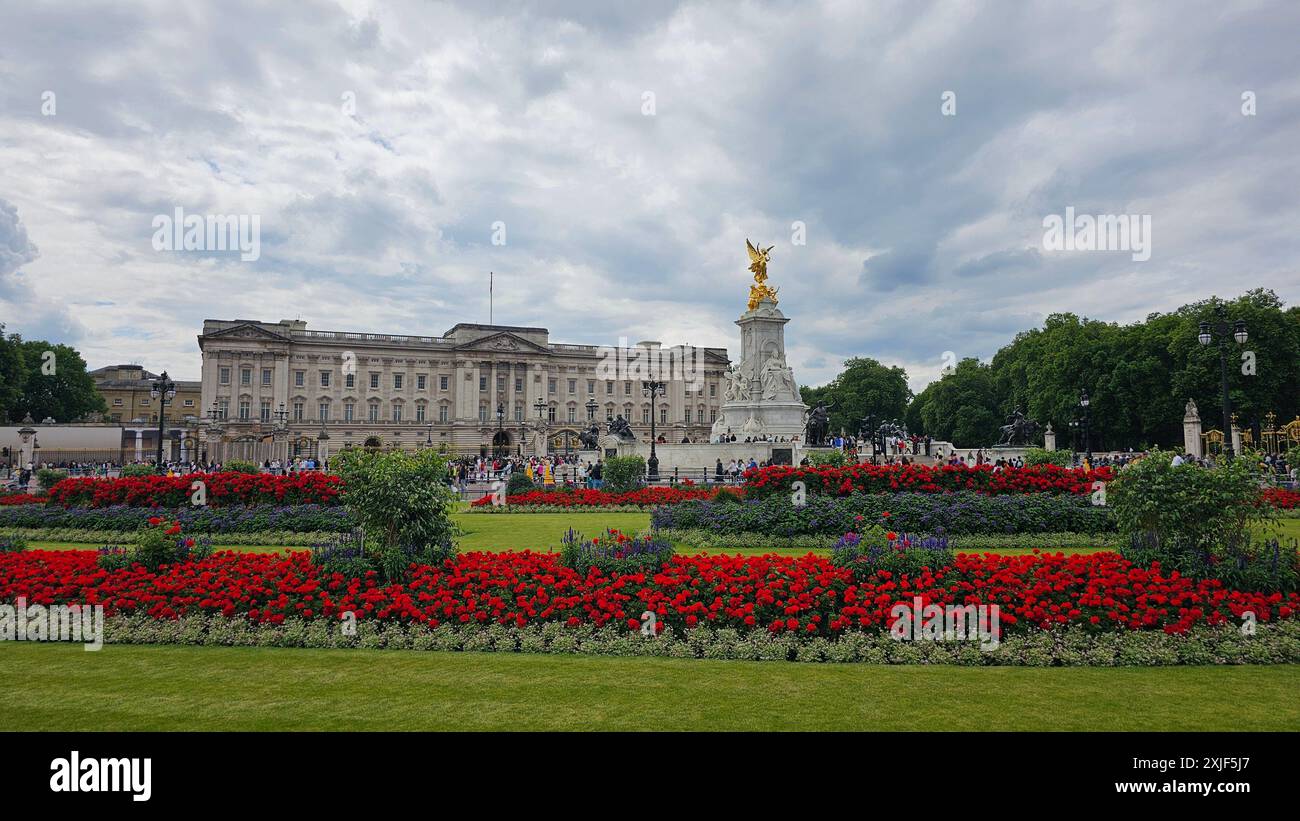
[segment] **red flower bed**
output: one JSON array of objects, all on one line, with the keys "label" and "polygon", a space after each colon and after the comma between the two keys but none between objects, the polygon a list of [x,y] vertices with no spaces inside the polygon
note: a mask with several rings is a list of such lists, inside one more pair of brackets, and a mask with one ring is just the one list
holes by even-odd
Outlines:
[{"label": "red flower bed", "polygon": [[200,481],[205,485],[206,501],[209,506],[273,504],[286,505],[307,504],[336,505],[342,481],[335,475],[309,471],[290,475],[254,474],[231,472],[177,476],[158,475],[111,478],[78,477],[64,479],[55,484],[48,494],[50,503],[70,507],[106,507],[112,505],[173,508],[190,503],[193,482]]},{"label": "red flower bed", "polygon": [[1068,624],[1091,632],[1155,629],[1178,634],[1197,624],[1236,623],[1247,609],[1261,622],[1294,617],[1300,609],[1300,594],[1256,593],[1224,589],[1218,580],[1194,581],[1158,567],[1138,568],[1114,553],[1001,556],[964,554],[941,572],[894,577],[884,570],[865,583],[823,557],[676,556],[655,572],[608,576],[595,569],[583,576],[560,565],[556,555],[530,552],[462,554],[439,567],[415,567],[410,583],[385,585],[371,572],[361,579],[319,574],[305,552],[281,555],[225,552],[151,573],[142,567],[109,572],[97,567],[94,551],[38,551],[0,555],[0,602],[25,597],[29,604],[83,603],[104,605],[107,615],[142,612],[160,620],[199,613],[245,616],[255,622],[281,623],[286,617],[335,618],[349,610],[359,618],[424,623],[530,625],[557,621],[570,626],[620,624],[640,630],[639,614],[648,609],[657,613],[659,626],[680,629],[698,625],[831,636],[853,629],[884,630],[892,623],[891,608],[920,596],[926,604],[999,604],[1002,632],[1022,632]]},{"label": "red flower bed", "polygon": [[1261,494],[1260,502],[1264,505],[1270,505],[1275,508],[1285,510],[1291,510],[1300,506],[1300,491],[1271,487],[1265,489]]},{"label": "red flower bed", "polygon": [[38,494],[20,493],[0,496],[0,506],[35,504],[42,504],[47,501],[47,497]]},{"label": "red flower bed", "polygon": [[[555,491],[537,490],[507,496],[506,505],[533,506],[582,507],[602,507],[623,505],[642,506],[669,505],[691,500],[712,498],[716,491],[705,488],[680,488],[661,486],[651,486],[624,493],[611,493],[603,490],[577,489],[570,491]],[[475,507],[491,506],[492,496],[485,496],[471,504]]]},{"label": "red flower bed", "polygon": [[842,467],[821,467],[773,466],[744,471],[746,493],[753,497],[792,492],[792,482],[803,481],[808,492],[843,496],[856,493],[911,491],[935,493],[968,490],[991,494],[1011,494],[1040,492],[1085,495],[1092,492],[1094,481],[1108,482],[1113,476],[1110,467],[1087,470],[1046,464],[1029,467],[995,470],[991,465],[968,466],[876,465],[858,464]]}]

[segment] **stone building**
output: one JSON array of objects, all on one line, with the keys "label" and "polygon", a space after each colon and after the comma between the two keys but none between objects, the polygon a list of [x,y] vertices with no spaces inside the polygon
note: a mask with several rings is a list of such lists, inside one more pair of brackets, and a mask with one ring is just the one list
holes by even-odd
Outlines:
[{"label": "stone building", "polygon": [[[106,421],[126,424],[134,422],[158,424],[159,401],[150,396],[153,381],[159,377],[136,363],[102,367],[89,372],[98,392],[104,397],[107,408]],[[167,427],[182,426],[186,417],[202,415],[200,383],[196,381],[173,380],[176,386],[176,396],[167,406]]]},{"label": "stone building", "polygon": [[691,381],[671,380],[665,395],[650,402],[637,378],[606,379],[601,364],[610,349],[602,346],[552,343],[546,328],[460,323],[439,337],[311,330],[304,321],[206,320],[198,340],[202,355],[202,422],[194,431],[204,444],[202,455],[212,460],[284,458],[295,455],[327,456],[340,448],[366,446],[412,450],[431,445],[460,455],[578,450],[578,432],[622,414],[640,438],[649,438],[653,413],[657,433],[666,442],[706,441],[722,402],[721,377],[729,365],[726,349],[697,350],[703,378]]}]

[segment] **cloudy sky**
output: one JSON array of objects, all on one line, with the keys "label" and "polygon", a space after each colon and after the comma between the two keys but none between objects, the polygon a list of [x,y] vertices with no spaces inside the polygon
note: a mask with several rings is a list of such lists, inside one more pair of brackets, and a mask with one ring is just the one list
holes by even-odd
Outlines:
[{"label": "cloudy sky", "polygon": [[[746,237],[774,245],[770,273],[786,315],[789,355],[800,383],[822,384],[853,354],[905,366],[917,391],[944,366],[944,354],[988,357],[1016,333],[1061,310],[1124,323],[1201,298],[1270,286],[1288,303],[1300,300],[1300,3],[988,2],[663,3],[191,2],[34,3],[0,0],[0,320],[12,332],[74,344],[94,367],[128,360],[196,379],[200,366],[195,338],[204,318],[305,319],[313,329],[439,334],[460,321],[488,321],[488,271],[496,271],[496,322],[549,327],[552,341],[613,344],[621,337],[726,346],[738,354],[737,318],[748,295]],[[155,218],[182,208],[186,214],[258,216],[261,256],[248,262],[235,251],[155,250]],[[1075,213],[1150,216],[1150,260],[1126,251],[1045,249],[1044,217]]]}]

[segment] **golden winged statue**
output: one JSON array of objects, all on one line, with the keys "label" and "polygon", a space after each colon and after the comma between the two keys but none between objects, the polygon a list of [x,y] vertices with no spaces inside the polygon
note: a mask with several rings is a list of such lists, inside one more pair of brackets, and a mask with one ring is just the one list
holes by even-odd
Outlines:
[{"label": "golden winged statue", "polygon": [[774,246],[769,246],[765,249],[760,246],[756,247],[746,238],[747,249],[751,262],[749,269],[754,275],[754,280],[756,284],[751,286],[748,307],[751,311],[757,308],[761,301],[769,298],[773,303],[777,303],[777,289],[772,288],[765,284],[767,278],[767,264],[770,259],[770,252]]}]

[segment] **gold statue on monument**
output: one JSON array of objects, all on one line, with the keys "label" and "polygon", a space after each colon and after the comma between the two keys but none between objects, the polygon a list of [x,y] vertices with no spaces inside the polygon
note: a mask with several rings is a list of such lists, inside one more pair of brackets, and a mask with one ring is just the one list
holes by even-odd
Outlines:
[{"label": "gold statue on monument", "polygon": [[751,262],[749,269],[754,275],[755,285],[751,285],[748,307],[751,311],[757,308],[760,302],[765,299],[770,299],[773,303],[777,303],[777,290],[766,285],[767,275],[767,264],[770,258],[769,254],[774,246],[768,246],[765,250],[760,246],[756,247],[746,238],[747,249]]}]

